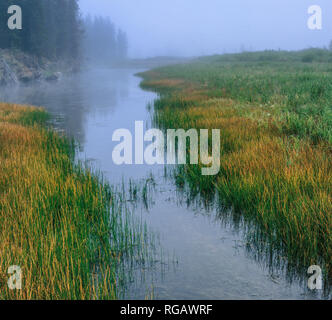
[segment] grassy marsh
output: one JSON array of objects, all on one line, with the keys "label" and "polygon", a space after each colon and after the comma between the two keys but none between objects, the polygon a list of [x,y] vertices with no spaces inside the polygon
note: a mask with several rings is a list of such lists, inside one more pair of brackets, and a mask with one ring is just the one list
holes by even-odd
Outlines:
[{"label": "grassy marsh", "polygon": [[221,171],[216,177],[202,176],[200,165],[191,165],[178,167],[177,181],[188,185],[191,190],[208,196],[216,191],[226,206],[230,206],[237,212],[241,212],[246,220],[255,222],[260,226],[259,230],[273,247],[281,250],[288,259],[289,263],[307,268],[311,265],[316,264],[323,266],[326,278],[332,280],[332,191],[331,150],[332,136],[332,69],[330,64],[332,56],[327,50],[314,49],[300,52],[264,52],[217,56],[201,58],[191,63],[160,68],[141,74],[144,79],[141,87],[155,90],[160,93],[160,99],[156,101],[154,111],[154,120],[161,128],[206,129],[221,129]]},{"label": "grassy marsh", "polygon": [[[124,271],[123,265],[131,258],[140,259],[144,262],[148,257],[148,244],[153,241],[143,221],[137,221],[123,204],[121,193],[116,190],[103,180],[102,176],[94,173],[78,164],[74,164],[74,147],[73,142],[44,127],[49,115],[42,109],[31,107],[0,103],[0,223],[1,227],[0,238],[0,299],[115,299],[122,295],[125,289],[128,268]],[[10,265],[19,265],[22,270],[22,290],[9,290],[7,283],[9,276],[7,272]]]}]

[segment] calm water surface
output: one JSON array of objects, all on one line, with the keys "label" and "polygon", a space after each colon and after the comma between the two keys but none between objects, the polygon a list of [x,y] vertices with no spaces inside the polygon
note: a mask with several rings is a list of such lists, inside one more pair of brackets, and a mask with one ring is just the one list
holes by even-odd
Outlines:
[{"label": "calm water surface", "polygon": [[115,166],[112,160],[112,151],[116,143],[112,141],[112,135],[115,129],[124,128],[134,131],[134,121],[143,120],[147,129],[151,126],[148,104],[153,102],[156,97],[154,93],[144,91],[139,88],[140,79],[133,75],[141,70],[120,70],[94,70],[63,79],[56,83],[38,83],[0,90],[0,101],[4,101],[43,106],[51,113],[56,128],[63,130],[78,141],[80,145],[78,157],[104,173],[112,185],[132,180],[139,184],[152,175],[157,183],[150,197],[149,205],[136,206],[135,214],[143,217],[151,229],[159,235],[161,248],[166,257],[162,263],[157,262],[154,267],[142,269],[138,268],[133,272],[137,278],[129,287],[127,298],[142,299],[152,288],[155,298],[164,299],[314,299],[319,297],[306,289],[305,285],[291,279],[282,268],[274,266],[263,256],[249,250],[244,237],[244,228],[241,222],[234,223],[227,212],[214,207],[208,208],[196,201],[190,201],[185,193],[178,191],[172,181],[164,177],[164,168],[160,166],[135,165],[127,166]]}]

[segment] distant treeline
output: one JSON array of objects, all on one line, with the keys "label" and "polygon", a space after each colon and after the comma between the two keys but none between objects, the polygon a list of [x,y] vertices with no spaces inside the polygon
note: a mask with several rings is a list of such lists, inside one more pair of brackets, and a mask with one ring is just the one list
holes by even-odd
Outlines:
[{"label": "distant treeline", "polygon": [[[119,61],[125,59],[127,55],[127,36],[123,31],[116,28],[109,18],[95,17],[93,18],[89,16],[83,19],[80,14],[78,0],[0,0],[0,49],[17,49],[40,57],[44,57],[53,60],[70,61],[74,60],[78,62],[85,58],[92,62],[107,62],[113,60]],[[20,6],[22,10],[22,30],[10,30],[7,25],[9,17],[8,8],[14,4]]]},{"label": "distant treeline", "polygon": [[83,45],[85,55],[89,61],[94,63],[99,62],[103,63],[111,61],[118,61],[124,60],[127,56],[128,45],[127,36],[121,29],[117,29],[110,19],[107,17],[92,17],[88,15],[83,22],[85,32],[83,40],[84,46]]},{"label": "distant treeline", "polygon": [[[0,0],[0,48],[7,49],[18,49],[33,54],[51,59],[77,59],[80,55],[80,43],[83,31],[80,19],[79,12],[78,0]],[[9,6],[14,4],[20,6],[22,10],[22,16],[23,26],[22,30],[10,30],[7,25],[9,16],[7,12]]]}]

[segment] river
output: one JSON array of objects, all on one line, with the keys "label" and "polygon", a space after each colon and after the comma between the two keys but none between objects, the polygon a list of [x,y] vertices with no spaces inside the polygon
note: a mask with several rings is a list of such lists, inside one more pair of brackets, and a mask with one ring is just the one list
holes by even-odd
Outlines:
[{"label": "river", "polygon": [[132,165],[116,166],[112,160],[112,151],[117,142],[112,142],[112,134],[116,129],[125,128],[134,132],[135,121],[144,121],[146,129],[151,127],[151,116],[148,106],[158,97],[155,93],[143,91],[139,86],[141,80],[133,74],[143,70],[111,69],[95,69],[61,79],[53,83],[37,83],[8,88],[1,88],[0,93],[0,101],[43,106],[51,113],[54,127],[65,132],[80,144],[78,158],[89,163],[95,168],[102,171],[111,184],[128,183],[129,179],[139,184],[152,176],[156,184],[149,200],[149,205],[136,206],[136,214],[143,217],[150,229],[158,235],[160,248],[168,258],[154,266],[134,273],[140,278],[129,285],[126,298],[135,299],[144,299],[148,291],[152,288],[154,298],[159,299],[315,299],[321,296],[307,290],[305,283],[295,280],[280,266],[274,266],[263,256],[249,250],[244,237],[244,227],[241,222],[235,223],[229,216],[229,212],[222,212],[215,206],[207,207],[198,201],[190,201],[186,195],[177,189],[172,180],[165,178],[164,166]]}]

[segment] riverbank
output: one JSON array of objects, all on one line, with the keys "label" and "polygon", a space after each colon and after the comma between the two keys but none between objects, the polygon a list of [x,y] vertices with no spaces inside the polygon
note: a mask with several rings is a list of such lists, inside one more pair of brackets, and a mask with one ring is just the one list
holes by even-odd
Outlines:
[{"label": "riverbank", "polygon": [[[4,103],[0,103],[0,223],[1,227],[0,240],[0,299],[117,299],[121,288],[117,282],[119,278],[125,283],[125,275],[121,274],[122,256],[136,254],[144,234],[127,213],[123,214],[121,210],[121,202],[111,187],[99,176],[73,162],[74,152],[73,142],[44,127],[49,115],[42,109]],[[8,268],[14,265],[20,267],[22,272],[22,290],[10,290],[7,285],[9,275]]]},{"label": "riverbank", "polygon": [[239,214],[251,225],[259,226],[249,228],[248,243],[262,252],[262,249],[276,265],[287,258],[288,268],[296,268],[305,279],[309,265],[319,265],[323,267],[326,281],[331,281],[332,271],[331,259],[332,255],[332,209],[331,186],[332,178],[331,165],[332,121],[330,103],[332,95],[332,74],[329,65],[330,53],[325,50],[310,50],[296,53],[284,52],[267,52],[217,56],[199,59],[191,63],[160,68],[141,74],[144,79],[141,87],[154,90],[162,95],[155,104],[154,115],[155,123],[163,128],[184,128],[221,129],[221,171],[216,177],[201,176],[201,166],[179,166],[174,177],[179,186],[186,186],[193,195],[199,193],[208,200],[216,192],[226,207],[232,207],[235,217]]},{"label": "riverbank", "polygon": [[35,81],[56,81],[61,77],[63,73],[67,72],[69,73],[74,72],[77,67],[69,66],[69,63],[66,63],[51,61],[45,58],[40,58],[18,50],[0,49],[0,85],[10,85]]}]

